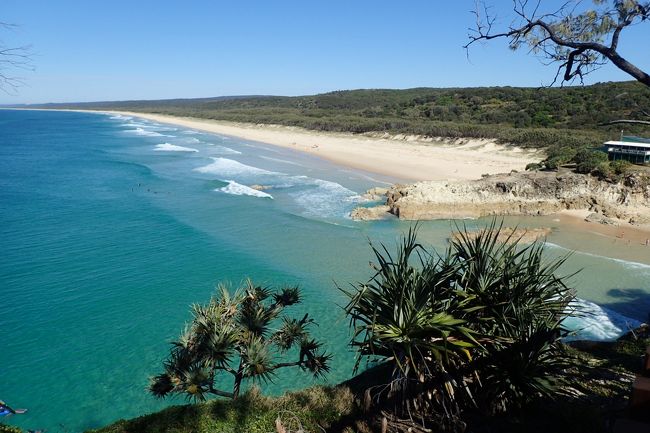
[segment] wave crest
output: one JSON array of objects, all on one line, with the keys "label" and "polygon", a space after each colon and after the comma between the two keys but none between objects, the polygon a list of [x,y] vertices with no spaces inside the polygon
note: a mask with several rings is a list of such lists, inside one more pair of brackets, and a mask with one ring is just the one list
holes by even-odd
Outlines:
[{"label": "wave crest", "polygon": [[273,197],[269,194],[244,185],[238,183],[232,180],[226,180],[228,183],[228,185],[224,187],[216,189],[216,191],[220,191],[228,194],[241,196],[239,195],[255,196],[253,197],[268,198],[273,199]]},{"label": "wave crest", "polygon": [[157,145],[156,145],[154,149],[156,151],[179,152],[199,152],[198,149],[175,145],[170,143],[162,143]]}]

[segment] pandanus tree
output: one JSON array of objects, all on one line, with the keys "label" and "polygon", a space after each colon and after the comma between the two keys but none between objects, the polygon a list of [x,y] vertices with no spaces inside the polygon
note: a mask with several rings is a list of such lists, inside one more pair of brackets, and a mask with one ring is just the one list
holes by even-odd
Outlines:
[{"label": "pandanus tree", "polygon": [[393,374],[389,386],[379,386],[373,398],[381,400],[381,393],[397,404],[398,414],[455,429],[462,421],[462,413],[469,408],[491,413],[500,412],[524,405],[533,398],[552,396],[557,393],[567,358],[560,340],[566,333],[561,321],[569,314],[573,294],[556,272],[566,259],[545,260],[541,242],[524,246],[516,236],[506,236],[501,227],[494,222],[484,230],[471,232],[463,228],[453,239],[444,255],[429,252],[417,242],[415,230],[410,230],[394,256],[383,246],[373,248],[377,261],[376,274],[366,283],[358,284],[345,291],[350,298],[346,308],[354,330],[352,345],[358,349],[359,359],[371,357],[392,365]]},{"label": "pandanus tree", "polygon": [[[299,319],[283,315],[285,309],[301,302],[301,295],[298,287],[289,287],[276,290],[256,285],[250,279],[232,295],[224,285],[219,285],[216,296],[204,305],[193,305],[191,309],[193,317],[177,341],[172,342],[170,353],[164,364],[164,371],[151,379],[150,392],[157,397],[164,397],[170,394],[184,394],[193,400],[205,400],[210,394],[234,399],[239,396],[243,381],[248,379],[266,381],[272,380],[278,370],[289,367],[297,367],[317,377],[329,372],[330,355],[321,350],[321,344],[310,336],[309,327],[315,323],[307,314]],[[228,391],[218,388],[217,384],[227,383],[228,377],[232,382],[232,390]],[[279,356],[294,357],[286,362],[278,362]]]}]

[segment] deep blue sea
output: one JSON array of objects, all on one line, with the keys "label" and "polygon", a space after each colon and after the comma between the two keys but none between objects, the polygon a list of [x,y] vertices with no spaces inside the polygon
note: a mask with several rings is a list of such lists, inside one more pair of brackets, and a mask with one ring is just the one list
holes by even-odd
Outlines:
[{"label": "deep blue sea", "polygon": [[[335,383],[351,376],[355,356],[348,350],[348,323],[340,308],[345,300],[336,286],[366,280],[371,276],[369,239],[393,245],[410,224],[393,220],[367,223],[351,221],[346,214],[362,201],[360,194],[370,187],[395,180],[347,169],[288,149],[166,125],[127,116],[91,113],[0,110],[0,288],[4,297],[0,306],[1,351],[0,398],[15,407],[28,408],[29,412],[6,421],[23,427],[58,432],[76,432],[154,411],[171,404],[184,404],[184,400],[156,400],[145,391],[149,377],[157,373],[171,341],[189,318],[189,304],[207,301],[219,281],[237,284],[247,277],[268,285],[299,284],[306,298],[302,307],[321,324],[313,330],[335,356],[326,382]],[[551,220],[519,220],[524,224],[554,225],[555,231],[549,239],[549,254],[557,256],[577,249],[564,268],[567,274],[583,269],[572,281],[582,299],[593,301],[594,319],[572,321],[572,325],[591,338],[613,338],[638,320],[645,320],[650,309],[650,250],[635,246],[622,253],[586,233],[572,233]],[[443,251],[453,223],[447,221],[422,223],[421,240]],[[285,371],[263,391],[276,393],[314,383],[310,377],[298,371]],[[250,185],[266,186],[261,192]]]}]

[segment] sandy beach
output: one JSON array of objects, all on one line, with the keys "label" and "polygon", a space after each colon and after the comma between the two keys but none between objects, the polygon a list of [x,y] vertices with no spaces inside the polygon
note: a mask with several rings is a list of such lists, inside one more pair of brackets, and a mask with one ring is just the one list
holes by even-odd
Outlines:
[{"label": "sandy beach", "polygon": [[370,172],[389,176],[406,181],[456,179],[463,180],[480,178],[482,174],[506,173],[512,170],[524,170],[527,163],[540,161],[541,156],[515,147],[507,147],[488,140],[460,140],[455,142],[408,136],[375,136],[345,133],[328,133],[277,125],[258,125],[145,113],[106,111],[108,113],[135,116],[150,120],[213,133],[221,134],[293,149],[311,154],[341,165]]}]

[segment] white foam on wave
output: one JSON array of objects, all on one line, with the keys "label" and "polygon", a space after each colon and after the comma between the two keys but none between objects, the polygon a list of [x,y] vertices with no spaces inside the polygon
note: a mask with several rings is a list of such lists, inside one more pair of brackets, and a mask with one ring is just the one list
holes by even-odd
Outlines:
[{"label": "white foam on wave", "polygon": [[193,137],[189,138],[183,139],[189,143],[200,143],[200,140],[196,138]]},{"label": "white foam on wave", "polygon": [[108,117],[113,120],[129,120],[133,118],[134,117],[121,115],[119,114],[118,114]]},{"label": "white foam on wave", "polygon": [[213,151],[220,154],[227,155],[238,155],[242,154],[242,152],[232,149],[228,147],[219,145],[215,145],[214,143],[204,143],[213,146]]},{"label": "white foam on wave", "polygon": [[294,178],[303,180],[304,185],[308,187],[298,192],[290,193],[298,205],[304,208],[307,215],[318,217],[347,217],[346,204],[360,201],[360,196],[354,192],[335,182],[318,179],[314,179],[303,176],[297,176]]},{"label": "white foam on wave", "polygon": [[630,269],[644,269],[650,270],[650,264],[643,263],[614,258],[591,253],[580,251],[573,251],[559,245],[549,242],[545,242],[545,245],[552,248],[560,249],[565,251],[570,252],[575,255],[584,255],[600,259],[616,262],[621,264]]},{"label": "white foam on wave", "polygon": [[182,134],[191,135],[200,134],[200,132],[199,131],[191,130],[184,130],[183,129]]},{"label": "white foam on wave", "polygon": [[154,149],[156,151],[179,152],[199,152],[198,149],[175,145],[170,143],[162,143],[157,145],[156,145]]},{"label": "white foam on wave", "polygon": [[268,198],[273,199],[273,197],[269,194],[244,185],[238,183],[232,180],[226,180],[228,183],[228,185],[224,187],[216,189],[215,191],[220,191],[228,194],[240,196],[243,195],[252,196],[262,198]]},{"label": "white foam on wave", "polygon": [[144,128],[137,127],[136,129],[130,130],[126,130],[125,132],[133,133],[137,135],[146,136],[152,136],[159,137],[163,136],[168,137],[172,137],[169,135],[167,135],[156,132],[143,129]]},{"label": "white foam on wave", "polygon": [[276,162],[292,165],[297,166],[302,166],[302,165],[296,162],[286,160],[278,158],[269,157],[267,156],[259,155],[260,158],[271,161]]},{"label": "white foam on wave", "polygon": [[356,193],[335,182],[303,176],[297,176],[279,172],[275,172],[247,165],[232,159],[221,157],[213,157],[211,164],[193,169],[201,173],[214,175],[219,179],[233,179],[238,182],[257,183],[271,186],[275,189],[289,189],[288,194],[301,210],[301,214],[309,217],[322,218],[349,218],[348,214],[352,203],[358,203],[362,198]]},{"label": "white foam on wave", "polygon": [[624,316],[619,313],[598,305],[592,302],[580,299],[576,299],[570,306],[576,311],[573,315],[564,320],[563,325],[575,333],[566,339],[570,340],[580,339],[595,340],[614,340],[630,330],[637,327],[642,323],[637,320]]},{"label": "white foam on wave", "polygon": [[235,160],[219,157],[212,157],[213,162],[211,164],[201,167],[195,168],[194,170],[201,173],[210,174],[229,177],[242,176],[269,175],[274,175],[287,176],[282,173],[271,172],[263,169],[243,164]]}]

